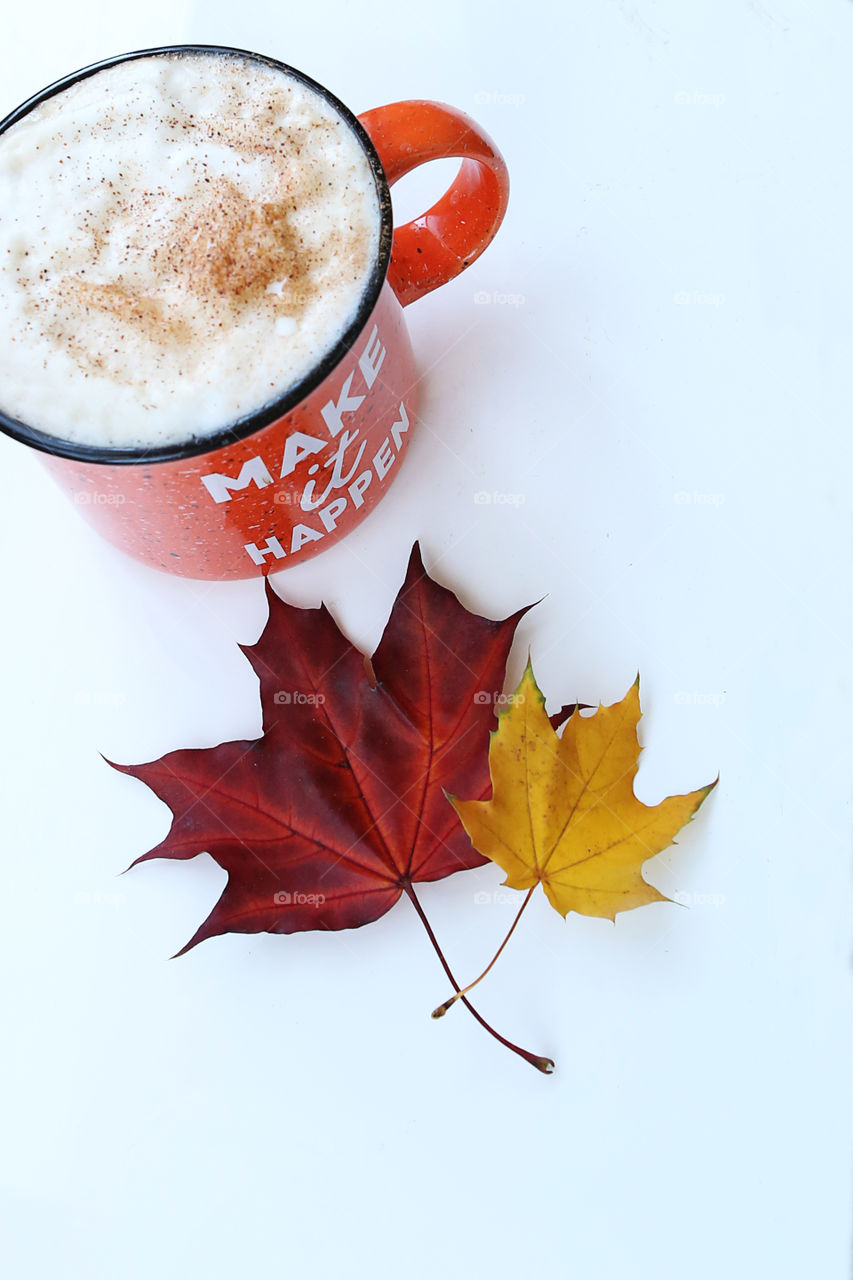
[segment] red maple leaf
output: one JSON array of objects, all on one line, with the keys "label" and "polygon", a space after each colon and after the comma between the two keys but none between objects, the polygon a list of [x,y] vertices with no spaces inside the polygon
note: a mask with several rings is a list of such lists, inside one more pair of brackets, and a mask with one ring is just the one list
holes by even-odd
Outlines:
[{"label": "red maple leaf", "polygon": [[[451,592],[426,575],[417,544],[372,663],[346,639],[325,607],[303,610],[283,602],[266,583],[269,617],[258,643],[243,648],[260,681],[264,734],[257,740],[224,743],[214,748],[178,750],[148,764],[113,766],[145,782],[172,809],[173,821],[166,839],[135,862],[156,858],[189,859],[205,851],[227,872],[228,881],[215,907],[179,955],[206,938],[228,932],[290,932],[357,927],[378,919],[406,892],[421,918],[451,981],[455,982],[414,892],[413,882],[436,880],[487,861],[474,849],[444,793],[489,796],[488,745],[496,697],[503,685],[507,657],[522,610],[499,622],[468,612]],[[472,1013],[496,1038],[545,1071],[553,1065],[501,1038],[465,1000]]]}]

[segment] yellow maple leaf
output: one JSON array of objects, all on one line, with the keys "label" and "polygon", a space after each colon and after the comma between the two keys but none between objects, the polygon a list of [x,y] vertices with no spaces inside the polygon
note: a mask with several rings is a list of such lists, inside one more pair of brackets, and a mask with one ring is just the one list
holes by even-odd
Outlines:
[{"label": "yellow maple leaf", "polygon": [[545,711],[544,699],[528,662],[520,684],[491,737],[489,759],[493,793],[489,801],[451,800],[475,848],[505,870],[507,886],[529,891],[540,881],[550,902],[564,917],[571,911],[615,920],[616,913],[667,898],[642,878],[643,863],[672,843],[677,832],[691,819],[717,782],[649,807],[637,799],[632,788],[640,750],[636,729],[640,718],[639,676],[623,700],[585,717],[575,710],[558,736]]}]

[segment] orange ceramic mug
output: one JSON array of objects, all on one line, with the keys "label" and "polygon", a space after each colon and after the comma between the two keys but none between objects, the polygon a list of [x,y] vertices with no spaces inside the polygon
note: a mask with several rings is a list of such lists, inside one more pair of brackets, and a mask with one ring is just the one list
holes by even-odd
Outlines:
[{"label": "orange ceramic mug", "polygon": [[[0,426],[7,434],[39,450],[44,464],[94,527],[116,546],[152,566],[188,577],[215,579],[243,578],[274,571],[310,557],[338,541],[372,510],[397,472],[415,424],[418,377],[401,308],[457,275],[484,251],[501,223],[509,196],[506,165],[490,139],[466,114],[441,103],[419,100],[398,102],[355,116],[326,89],[290,67],[263,56],[217,46],[173,46],[130,53],[94,64],[44,89],[0,122],[0,133],[46,99],[116,63],[159,54],[190,53],[234,53],[286,72],[321,94],[356,135],[374,174],[381,216],[378,253],[355,317],[335,347],[288,393],[217,433],[170,446],[137,448],[103,447],[63,441],[0,412]],[[389,186],[427,160],[461,157],[461,167],[449,189],[428,212],[393,230]]]}]

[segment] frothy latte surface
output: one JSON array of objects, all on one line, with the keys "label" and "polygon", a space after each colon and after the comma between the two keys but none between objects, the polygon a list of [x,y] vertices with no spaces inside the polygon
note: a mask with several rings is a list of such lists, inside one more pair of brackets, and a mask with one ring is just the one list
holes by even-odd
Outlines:
[{"label": "frothy latte surface", "polygon": [[184,53],[151,56],[110,66],[49,99],[0,136],[0,410],[61,439],[107,447],[167,445],[209,435],[285,393],[332,348],[352,319],[365,290],[378,249],[380,214],[373,173],[355,134],[324,98],[299,80],[260,62],[234,55]]}]

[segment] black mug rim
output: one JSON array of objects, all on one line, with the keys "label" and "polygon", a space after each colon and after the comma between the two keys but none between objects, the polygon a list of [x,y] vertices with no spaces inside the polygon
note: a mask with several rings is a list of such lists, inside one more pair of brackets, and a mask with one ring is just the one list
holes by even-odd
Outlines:
[{"label": "black mug rim", "polygon": [[190,44],[180,44],[137,50],[98,61],[61,78],[33,95],[0,121],[0,135],[49,98],[111,66],[147,57],[180,54],[216,54],[249,59],[290,75],[323,97],[354,132],[368,160],[375,181],[380,215],[379,243],[376,258],[354,317],[334,346],[287,392],[211,434],[166,445],[122,447],[99,446],[66,440],[46,433],[0,411],[0,431],[21,442],[53,456],[98,464],[143,464],[179,460],[204,455],[242,441],[292,411],[324,381],[351,350],[376,306],[390,264],[393,223],[389,184],[375,146],[357,116],[328,89],[299,70],[272,57],[229,46]]}]

